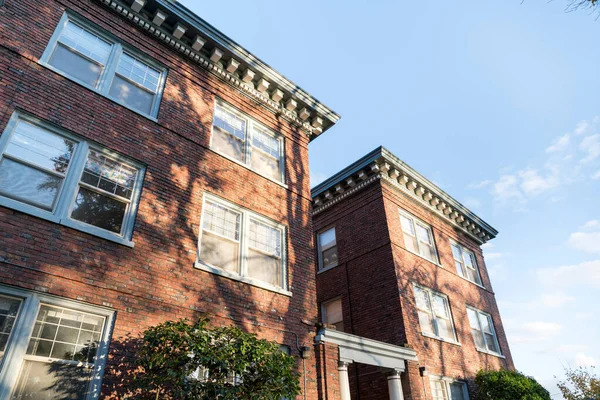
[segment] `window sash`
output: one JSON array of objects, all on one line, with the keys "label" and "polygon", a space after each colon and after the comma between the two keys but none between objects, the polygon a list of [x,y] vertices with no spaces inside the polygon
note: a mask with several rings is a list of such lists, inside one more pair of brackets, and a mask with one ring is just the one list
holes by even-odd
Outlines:
[{"label": "window sash", "polygon": [[[196,262],[209,268],[215,271],[227,275],[232,272],[213,265],[202,260],[202,239],[205,232],[219,237],[230,242],[238,245],[238,251],[237,270],[232,277],[253,280],[269,286],[274,284],[251,277],[248,270],[249,262],[249,255],[250,251],[262,254],[277,261],[279,266],[280,281],[275,287],[280,289],[287,290],[287,257],[285,245],[287,237],[287,233],[285,227],[247,209],[232,204],[209,194],[205,194],[203,202],[203,209],[201,219],[201,228],[198,240],[197,257]],[[204,228],[204,224],[206,208],[208,203],[212,203],[236,213],[240,214],[239,235],[238,240],[234,240]],[[279,254],[270,253],[265,251],[264,249],[256,248],[250,244],[250,225],[253,221],[265,225],[278,231],[280,235],[279,244]]]},{"label": "window sash", "polygon": [[[460,265],[456,265],[458,274],[464,278],[470,281],[479,285],[482,284],[476,259],[474,253],[473,253],[457,243],[452,242],[451,245],[454,251],[456,248],[457,255],[453,250],[453,257],[456,263]],[[468,263],[466,257],[469,257],[471,263]],[[469,275],[469,271],[472,276]]]},{"label": "window sash", "polygon": [[[69,300],[16,288],[0,285],[0,295],[21,300],[21,305],[14,324],[13,330],[7,344],[3,362],[0,367],[0,398],[11,398],[17,387],[23,364],[27,361],[32,361],[48,363],[50,361],[68,365],[79,365],[90,370],[85,399],[89,400],[98,398],[111,334],[111,328],[114,322],[114,312],[110,310],[73,302]],[[36,322],[39,309],[42,304],[64,308],[73,311],[96,315],[104,319],[95,358],[93,363],[80,363],[70,362],[64,363],[59,360],[36,356],[27,355],[26,353]]]},{"label": "window sash", "polygon": [[[320,270],[338,265],[337,261],[325,265],[325,253],[332,250],[335,250],[335,254],[337,259],[337,240],[335,227],[333,227],[317,233],[318,264],[319,270]],[[326,243],[323,243],[323,238],[331,231],[333,235],[333,239]]]},{"label": "window sash", "polygon": [[[27,166],[61,178],[62,181],[58,189],[51,209],[28,200],[18,198],[10,193],[3,192],[0,196],[0,204],[65,225],[111,240],[122,242],[126,245],[130,243],[144,173],[144,169],[140,165],[110,151],[64,131],[55,128],[47,123],[29,115],[14,112],[3,133],[0,137],[0,164],[5,157],[8,161],[15,158],[5,152],[20,124],[24,123],[32,125],[62,140],[67,140],[75,145],[67,168],[64,173],[53,172],[27,162],[22,162],[19,158],[17,162]],[[138,171],[131,192],[131,199],[124,198],[81,182],[81,178],[90,151],[94,151],[110,159],[124,164],[130,168]],[[72,214],[80,186],[126,204],[125,211],[122,219],[120,232],[109,231],[98,226],[75,219]]]},{"label": "window sash", "polygon": [[[415,285],[414,288],[415,301],[416,307],[419,313],[423,313],[428,315],[432,324],[434,332],[429,332],[425,327],[421,326],[422,332],[428,334],[432,334],[445,340],[456,341],[456,334],[451,312],[450,311],[448,296],[438,293],[426,288]],[[451,337],[445,337],[440,335],[440,321],[445,321],[450,324]],[[435,309],[435,299],[442,299],[444,306],[445,315],[440,315]],[[418,301],[416,301],[419,292],[426,295],[427,304],[425,308],[418,305]]]},{"label": "window sash", "polygon": [[[418,247],[416,253],[422,257],[434,263],[438,263],[438,259],[437,248],[436,248],[432,230],[430,226],[400,209],[401,225],[403,234],[409,236],[413,239],[413,243]],[[429,241],[423,240],[418,233],[418,227],[426,231]],[[427,257],[427,252],[424,247],[424,246],[430,249],[433,258]],[[410,246],[405,242],[405,248],[412,252],[408,247]],[[404,221],[411,224],[408,226],[404,225]],[[405,236],[404,240],[407,240]]]},{"label": "window sash", "polygon": [[[477,309],[469,307],[467,307],[467,311],[472,311],[468,315],[475,343],[478,350],[501,355],[499,343],[491,315]],[[488,331],[484,327],[484,326],[490,327]],[[483,344],[483,347],[477,344],[478,342]],[[484,324],[484,319],[488,324]],[[492,339],[487,339],[489,335]],[[491,345],[495,348],[490,349]],[[493,341],[490,344],[489,340]],[[475,318],[475,321],[471,320]]]},{"label": "window sash", "polygon": [[[155,119],[158,113],[166,78],[166,69],[154,61],[123,44],[117,39],[84,19],[66,12],[57,26],[41,58],[40,63],[77,82],[83,86],[87,87],[137,113]],[[61,40],[69,22],[110,45],[109,53],[104,63],[89,56]],[[87,61],[96,65],[100,68],[99,76],[94,86],[76,77],[69,71],[54,66],[50,64],[56,49],[61,46]],[[111,95],[114,78],[118,76],[153,96],[149,113]],[[132,78],[125,76],[117,71],[123,56],[128,56],[154,70],[159,72],[158,82],[154,91],[136,82]]]},{"label": "window sash", "polygon": [[[210,142],[210,148],[223,155],[238,162],[261,175],[280,183],[284,183],[285,158],[284,149],[284,140],[283,136],[273,132],[227,104],[217,99],[213,109],[213,121]],[[242,147],[242,159],[240,160],[235,157],[226,154],[222,151],[215,148],[214,142],[215,130],[218,130],[224,134],[241,143]],[[222,112],[231,116],[244,122],[243,132],[244,136],[243,138],[221,127],[216,125],[214,120],[217,112]],[[260,171],[260,167],[253,165],[253,153],[255,151],[278,162],[279,166],[277,177],[271,177]],[[278,145],[278,157],[261,148],[254,143],[256,138],[260,143],[260,135],[269,137],[277,141]]]},{"label": "window sash", "polygon": [[[429,378],[432,395],[432,400],[469,400],[466,382],[462,381],[444,377],[430,376]],[[453,396],[452,386],[459,386],[461,392],[459,397]]]}]

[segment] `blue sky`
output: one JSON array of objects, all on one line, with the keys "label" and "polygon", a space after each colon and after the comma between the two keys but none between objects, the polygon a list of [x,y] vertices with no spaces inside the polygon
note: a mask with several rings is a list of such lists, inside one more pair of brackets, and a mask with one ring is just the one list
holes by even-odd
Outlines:
[{"label": "blue sky", "polygon": [[558,393],[553,375],[562,376],[563,367],[600,363],[600,321],[595,317],[600,310],[600,116],[599,101],[600,85],[598,41],[600,22],[587,12],[564,13],[567,0],[528,0],[435,2],[431,1],[315,1],[294,2],[230,0],[225,10],[220,2],[183,2],[194,11],[343,116],[338,124],[310,145],[311,173],[314,185],[382,144],[497,228],[501,233],[484,250],[516,365],[545,384],[552,393]]}]

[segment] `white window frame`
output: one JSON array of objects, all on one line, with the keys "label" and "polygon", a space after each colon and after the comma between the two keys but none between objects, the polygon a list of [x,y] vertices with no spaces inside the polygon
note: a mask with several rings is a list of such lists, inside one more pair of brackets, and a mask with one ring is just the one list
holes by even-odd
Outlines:
[{"label": "white window frame", "polygon": [[[336,248],[338,247],[337,238],[337,232],[335,226],[331,226],[331,227],[324,229],[317,233],[316,240],[317,244],[318,256],[317,254],[319,272],[323,272],[336,267],[339,265],[339,247],[337,250],[338,259],[338,263],[334,264],[324,267],[323,264],[323,252],[335,246]],[[324,248],[321,246],[320,239],[321,235],[331,230],[333,230],[335,237],[335,244]]]},{"label": "white window frame", "polygon": [[450,388],[451,384],[458,383],[462,385],[464,399],[469,400],[469,395],[467,382],[463,380],[456,379],[442,376],[434,375],[429,375],[430,385],[430,389],[432,393],[431,397],[433,398],[433,390],[431,386],[433,381],[440,382],[444,384],[448,400],[452,400],[451,397],[451,390]]},{"label": "white window frame", "polygon": [[[412,251],[407,248],[406,242],[404,248],[409,252],[437,265],[439,265],[439,256],[435,239],[431,225],[428,224],[413,215],[402,209],[399,209],[400,216],[404,216],[406,218],[411,220],[413,224],[413,228],[415,232],[414,236],[404,230],[402,226],[402,222],[400,219],[400,225],[403,235],[406,234],[415,237],[417,244],[418,249],[418,253]],[[428,259],[421,254],[421,241],[418,236],[416,229],[416,224],[427,230],[431,238],[433,248],[434,258],[433,260]],[[404,235],[403,238],[404,241]]]},{"label": "white window frame", "polygon": [[[167,72],[167,68],[130,46],[124,43],[103,29],[89,21],[71,12],[65,12],[60,20],[43,53],[38,62],[45,67],[131,110],[156,122],[165,86]],[[69,21],[77,25],[87,31],[99,37],[112,45],[110,54],[104,67],[104,69],[101,73],[96,87],[92,86],[49,64],[49,61],[57,45],[62,32]],[[134,108],[127,104],[111,96],[109,92],[113,81],[120,58],[123,53],[127,54],[132,57],[160,72],[160,76],[157,85],[157,91],[154,98],[150,114]],[[127,80],[134,85],[139,85]]]},{"label": "white window frame", "polygon": [[[271,291],[290,296],[292,295],[288,288],[287,238],[287,231],[286,227],[268,218],[232,203],[221,198],[205,192],[203,199],[203,205],[200,223],[195,266],[196,268],[255,286]],[[223,206],[241,214],[239,248],[238,273],[227,271],[215,266],[200,261],[201,247],[205,214],[204,212],[207,200]],[[281,262],[282,280],[280,288],[271,284],[248,276],[247,271],[247,266],[249,246],[249,227],[251,218],[281,231]]]},{"label": "white window frame", "polygon": [[[133,248],[132,236],[145,172],[145,167],[138,162],[113,152],[102,146],[59,128],[34,116],[16,110],[11,117],[5,129],[0,137],[0,162],[19,121],[32,124],[55,135],[65,138],[76,143],[77,147],[70,162],[62,184],[57,194],[55,203],[51,211],[40,208],[0,194],[0,205],[9,208],[85,232]],[[79,190],[80,180],[90,148],[112,159],[126,163],[139,170],[134,185],[131,198],[124,216],[120,234],[115,233],[75,219],[70,217]]]},{"label": "white window frame", "polygon": [[[433,324],[435,332],[434,334],[424,331],[421,326],[421,335],[453,344],[459,345],[457,334],[448,296],[424,286],[414,283],[413,284],[413,294],[415,301],[415,309],[418,315],[419,310],[417,306],[415,288],[424,291],[428,294],[429,303],[431,310],[431,315],[433,318]],[[447,313],[448,311],[449,318],[452,328],[453,339],[446,338],[439,335],[439,330],[437,321],[437,317],[433,309],[433,296],[435,295],[445,299],[445,306]]]},{"label": "white window frame", "polygon": [[[473,340],[477,351],[485,353],[504,358],[500,345],[492,316],[488,313],[471,306],[466,305],[466,308],[471,310],[476,313],[478,318],[477,321],[479,327],[479,331],[482,336],[483,342],[487,348],[481,348],[477,346],[477,342],[473,336]],[[487,347],[487,342],[485,339],[485,335],[483,330],[483,326],[481,322],[481,318],[487,318],[492,331],[494,341],[499,352],[490,351]],[[470,320],[467,312],[467,318],[469,322],[469,328],[472,334],[472,328],[470,324]]]},{"label": "white window frame", "polygon": [[326,307],[327,305],[337,301],[340,301],[340,305],[342,310],[342,320],[337,322],[341,322],[344,323],[343,312],[344,309],[343,304],[342,297],[336,297],[331,299],[321,302],[321,322],[324,324],[329,324],[326,322],[327,316]]},{"label": "white window frame", "polygon": [[[283,135],[275,133],[270,129],[254,120],[248,116],[222,100],[216,99],[213,106],[213,121],[211,125],[211,129],[209,146],[212,151],[256,173],[261,176],[286,188],[285,177],[285,162],[286,158],[285,151],[285,139]],[[218,150],[213,147],[214,129],[214,112],[217,106],[229,112],[246,122],[246,134],[244,144],[244,160],[238,160]],[[270,135],[278,141],[279,145],[280,157],[279,161],[280,165],[280,170],[279,179],[275,179],[261,173],[251,165],[253,146],[252,141],[255,128],[266,134]],[[257,151],[261,151],[259,148]]]},{"label": "white window frame", "polygon": [[[450,240],[451,246],[457,247],[461,255],[461,260],[456,259],[454,256],[454,252],[452,250],[453,259],[455,262],[459,262],[466,269],[470,268],[466,264],[464,260],[466,256],[472,256],[471,260],[473,264],[475,272],[475,276],[477,277],[478,281],[473,281],[468,278],[468,276],[463,276],[461,271],[457,270],[458,275],[472,283],[481,287],[483,287],[481,276],[478,263],[474,252],[471,251],[454,240]],[[455,266],[456,269],[456,263]]]},{"label": "white window frame", "polygon": [[105,324],[102,338],[98,346],[95,364],[88,387],[88,394],[85,400],[90,400],[99,398],[104,370],[115,317],[114,310],[86,304],[46,294],[0,285],[0,294],[21,299],[22,302],[13,329],[9,338],[3,360],[0,366],[0,398],[5,399],[11,398],[11,394],[16,387],[21,368],[33,329],[39,308],[41,303],[99,315],[105,317]]}]

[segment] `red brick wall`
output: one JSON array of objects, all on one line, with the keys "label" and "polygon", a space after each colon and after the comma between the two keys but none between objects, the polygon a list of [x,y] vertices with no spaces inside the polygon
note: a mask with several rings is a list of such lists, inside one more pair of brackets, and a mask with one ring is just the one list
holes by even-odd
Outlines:
[{"label": "red brick wall", "polygon": [[[15,109],[23,110],[146,164],[147,170],[133,234],[134,248],[125,247],[97,237],[5,208],[0,207],[0,282],[49,293],[115,309],[117,314],[111,360],[119,354],[119,338],[165,320],[208,313],[216,324],[236,324],[263,337],[290,345],[295,356],[295,332],[301,344],[312,345],[314,329],[303,322],[317,320],[307,146],[306,135],[197,66],[179,56],[113,13],[91,0],[24,1],[8,0],[0,13],[0,132]],[[65,8],[73,10],[167,67],[168,75],[157,124],[37,64]],[[203,192],[213,193],[288,226],[288,271],[292,298],[194,269]],[[213,104],[216,97],[223,99],[284,136],[286,145],[286,189],[208,149]],[[316,380],[307,379],[307,399],[317,399]],[[113,380],[110,361],[103,392],[108,395]],[[314,357],[306,362],[307,376],[316,377]]]}]

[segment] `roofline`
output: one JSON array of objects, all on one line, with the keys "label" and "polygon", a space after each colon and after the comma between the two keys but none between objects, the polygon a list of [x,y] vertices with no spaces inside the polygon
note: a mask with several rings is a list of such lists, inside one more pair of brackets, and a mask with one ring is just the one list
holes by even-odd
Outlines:
[{"label": "roofline", "polygon": [[[455,199],[392,153],[383,146],[380,146],[316,186],[311,190],[311,194],[313,201],[325,194],[335,187],[337,190],[339,184],[369,168],[373,169],[375,165],[378,172],[382,165],[386,163],[388,169],[399,171],[413,181],[425,191],[429,192],[437,198],[441,202],[445,203],[448,208],[459,213],[463,214],[466,219],[471,221],[478,226],[492,238],[498,234],[498,231],[482,219],[461,203]],[[386,179],[391,180],[385,173]],[[339,189],[345,190],[340,185]],[[330,195],[329,200],[333,199]],[[430,202],[426,202],[430,206]]]}]

